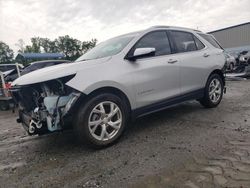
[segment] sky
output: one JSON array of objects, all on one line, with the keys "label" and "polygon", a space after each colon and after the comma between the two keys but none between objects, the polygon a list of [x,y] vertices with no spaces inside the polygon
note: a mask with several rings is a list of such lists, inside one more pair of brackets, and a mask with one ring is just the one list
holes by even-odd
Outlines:
[{"label": "sky", "polygon": [[82,41],[90,40],[95,37],[99,42],[118,35],[147,28],[156,25],[162,25],[179,26],[198,29],[207,32],[238,24],[244,23],[250,21],[250,0],[219,0],[215,1],[209,0],[0,0],[0,40],[8,44],[13,49],[17,51],[18,47],[15,45],[19,39],[23,39],[26,45],[30,43],[30,38],[36,36],[54,39],[60,36],[69,35]]}]

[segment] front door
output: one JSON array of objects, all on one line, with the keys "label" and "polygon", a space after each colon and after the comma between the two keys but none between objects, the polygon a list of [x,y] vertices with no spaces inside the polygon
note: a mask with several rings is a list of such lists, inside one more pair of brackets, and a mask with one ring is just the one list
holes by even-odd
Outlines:
[{"label": "front door", "polygon": [[155,31],[147,34],[140,39],[129,53],[133,53],[135,49],[140,48],[155,48],[156,50],[155,55],[151,57],[146,57],[138,59],[135,62],[131,63],[134,68],[134,75],[135,87],[134,87],[136,98],[137,108],[145,106],[171,98],[180,95],[180,75],[179,62],[175,61],[175,55],[171,53],[171,49],[169,40],[166,31],[160,30],[162,31]]}]

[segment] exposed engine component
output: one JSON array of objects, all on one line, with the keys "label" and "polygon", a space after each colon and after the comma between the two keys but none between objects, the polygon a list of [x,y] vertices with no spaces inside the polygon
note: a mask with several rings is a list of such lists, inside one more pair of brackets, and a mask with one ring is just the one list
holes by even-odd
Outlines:
[{"label": "exposed engine component", "polygon": [[62,129],[62,119],[69,111],[71,107],[79,97],[80,93],[75,91],[64,84],[66,80],[62,79],[58,79],[50,81],[40,84],[36,84],[20,88],[13,88],[12,93],[14,98],[16,98],[19,106],[22,112],[19,114],[25,114],[30,117],[27,121],[29,122],[25,122],[24,118],[20,117],[20,122],[27,125],[28,132],[31,134],[35,134],[46,131],[49,132],[57,131]]},{"label": "exposed engine component", "polygon": [[61,129],[60,122],[60,118],[62,114],[62,111],[65,106],[69,100],[70,98],[70,96],[49,96],[44,98],[44,104],[48,113],[46,118],[48,129],[51,131],[59,130]]},{"label": "exposed engine component", "polygon": [[35,132],[35,127],[36,123],[32,120],[31,119],[29,126],[28,131],[30,134],[34,134]]},{"label": "exposed engine component", "polygon": [[35,130],[38,129],[42,128],[42,123],[39,121],[36,122],[34,119],[31,119],[29,126],[29,129],[28,130],[30,134],[34,134]]}]

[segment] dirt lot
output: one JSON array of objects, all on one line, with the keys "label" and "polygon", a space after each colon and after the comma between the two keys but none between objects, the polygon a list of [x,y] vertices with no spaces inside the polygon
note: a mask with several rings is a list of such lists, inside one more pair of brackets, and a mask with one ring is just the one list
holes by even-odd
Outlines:
[{"label": "dirt lot", "polygon": [[142,187],[188,187],[192,188],[203,187],[235,187],[250,188],[250,182],[250,81],[228,82],[228,90],[220,106],[215,109],[204,109],[196,102],[189,102],[146,117],[132,124],[117,144],[104,150],[91,150],[76,143],[72,132],[63,132],[40,137],[36,136],[31,137],[26,134],[20,125],[15,122],[16,114],[9,112],[0,112],[0,187]]}]

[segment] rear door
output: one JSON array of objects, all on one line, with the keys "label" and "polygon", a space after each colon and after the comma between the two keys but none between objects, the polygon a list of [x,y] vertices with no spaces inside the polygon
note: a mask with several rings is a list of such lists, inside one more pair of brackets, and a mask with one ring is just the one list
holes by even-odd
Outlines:
[{"label": "rear door", "polygon": [[171,38],[174,42],[174,46],[176,55],[176,60],[178,61],[180,68],[180,78],[181,90],[181,94],[189,93],[190,92],[197,91],[205,87],[208,72],[210,65],[210,56],[208,50],[205,46],[196,36],[189,32],[183,31],[177,31],[173,30],[169,32]]}]

